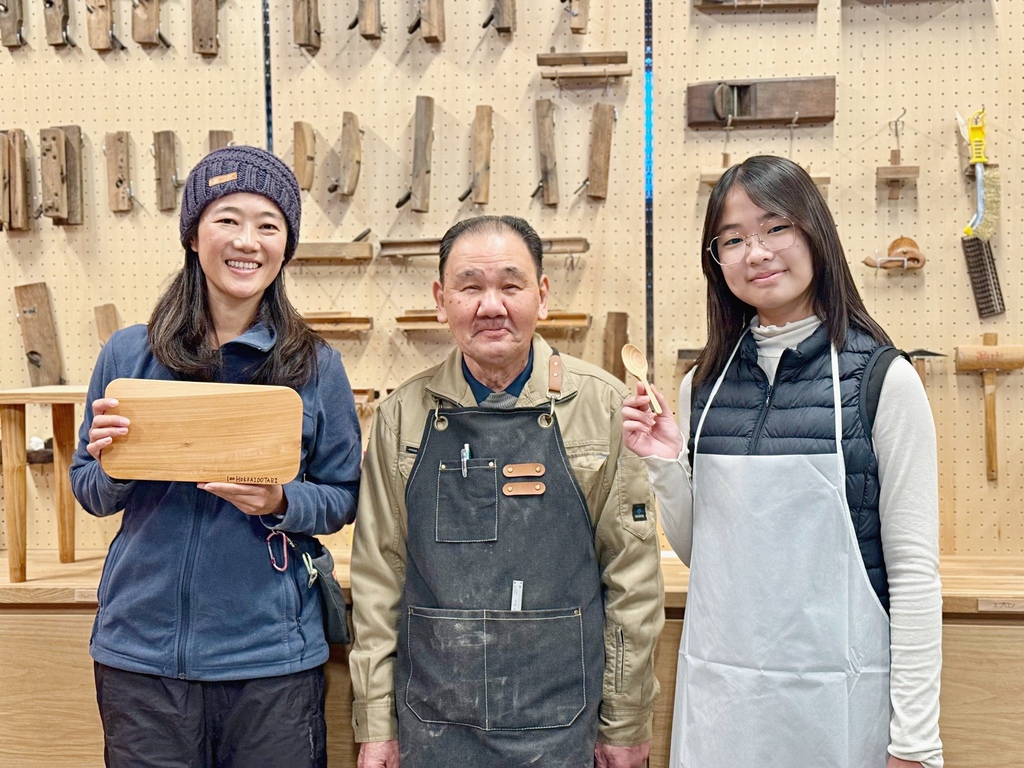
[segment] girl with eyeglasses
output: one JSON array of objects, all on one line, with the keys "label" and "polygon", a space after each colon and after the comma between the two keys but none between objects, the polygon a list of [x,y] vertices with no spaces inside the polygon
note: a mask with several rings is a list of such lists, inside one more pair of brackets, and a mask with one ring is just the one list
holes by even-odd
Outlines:
[{"label": "girl with eyeglasses", "polygon": [[939,768],[943,761],[938,729],[941,644],[936,441],[932,416],[921,381],[907,358],[894,355],[889,336],[869,315],[857,291],[829,208],[805,170],[787,159],[759,155],[727,170],[710,195],[703,232],[702,265],[707,282],[708,342],[680,387],[678,425],[663,395],[652,387],[664,413],[655,417],[642,384],[623,404],[624,442],[647,462],[669,544],[691,569],[676,685],[671,764],[675,768],[793,768]]}]

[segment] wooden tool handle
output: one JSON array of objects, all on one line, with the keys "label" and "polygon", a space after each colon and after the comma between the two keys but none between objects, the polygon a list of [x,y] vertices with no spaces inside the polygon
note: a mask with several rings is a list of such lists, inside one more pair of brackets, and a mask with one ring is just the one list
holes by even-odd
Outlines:
[{"label": "wooden tool handle", "polygon": [[984,412],[986,465],[987,479],[995,481],[998,477],[997,444],[995,401],[996,382],[997,371],[986,371],[982,373],[984,392]]}]

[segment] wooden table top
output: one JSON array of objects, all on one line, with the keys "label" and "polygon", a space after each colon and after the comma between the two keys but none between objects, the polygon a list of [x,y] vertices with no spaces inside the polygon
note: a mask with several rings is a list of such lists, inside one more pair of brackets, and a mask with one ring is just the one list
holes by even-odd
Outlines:
[{"label": "wooden table top", "polygon": [[[1024,619],[1024,555],[1011,556],[946,556],[940,563],[944,614],[1016,615]],[[50,605],[95,606],[97,588],[106,553],[105,549],[78,550],[76,563],[60,564],[56,549],[29,550],[27,559],[28,581],[11,585],[7,581],[7,551],[0,551],[0,609],[29,605]],[[666,608],[684,608],[689,570],[670,553],[665,553],[662,568],[665,581]],[[335,555],[338,577],[346,591],[349,583],[349,560],[347,552],[336,551]]]}]

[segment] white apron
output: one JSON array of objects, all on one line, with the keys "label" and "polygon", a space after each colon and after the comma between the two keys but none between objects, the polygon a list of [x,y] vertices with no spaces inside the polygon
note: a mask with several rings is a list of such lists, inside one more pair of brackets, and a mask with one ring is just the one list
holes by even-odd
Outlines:
[{"label": "white apron", "polygon": [[671,768],[885,768],[889,738],[889,621],[868,581],[846,499],[837,353],[831,350],[836,439],[835,454],[762,456],[702,455],[696,449],[706,414],[726,374],[719,376],[699,422],[695,438],[693,482],[694,515],[691,572],[678,665],[671,758]]}]

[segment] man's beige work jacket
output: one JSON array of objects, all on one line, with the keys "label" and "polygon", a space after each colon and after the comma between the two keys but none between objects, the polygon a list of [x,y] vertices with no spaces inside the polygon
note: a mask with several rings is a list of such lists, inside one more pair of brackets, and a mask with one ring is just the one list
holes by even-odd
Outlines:
[{"label": "man's beige work jacket", "polygon": [[[653,500],[645,465],[622,445],[620,405],[627,392],[625,385],[598,367],[562,354],[563,382],[555,411],[570,464],[587,500],[595,533],[594,542],[604,590],[606,660],[598,739],[617,747],[638,744],[651,739],[651,716],[658,685],[654,675],[653,652],[663,624],[663,588]],[[355,637],[349,658],[354,693],[353,722],[356,742],[397,739],[394,670],[400,607],[406,572],[407,513],[404,493],[429,413],[439,402],[448,407],[478,405],[462,372],[462,353],[456,348],[442,364],[413,377],[382,401],[375,415],[364,460],[351,564],[351,583]],[[538,335],[533,336],[534,369],[517,402],[517,407],[537,407],[550,402],[547,385],[551,347]]]}]

